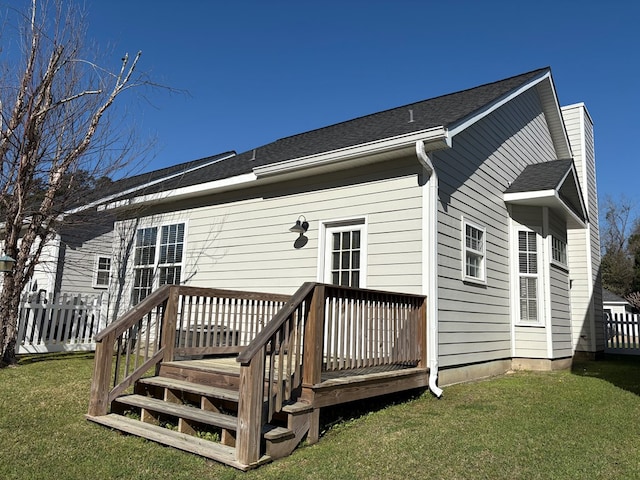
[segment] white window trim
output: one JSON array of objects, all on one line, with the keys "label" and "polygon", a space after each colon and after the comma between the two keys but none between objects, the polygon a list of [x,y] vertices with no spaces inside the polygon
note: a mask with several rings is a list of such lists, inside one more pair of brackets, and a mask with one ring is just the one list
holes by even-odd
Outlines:
[{"label": "white window trim", "polygon": [[[157,227],[156,249],[154,258],[154,262],[152,266],[154,270],[153,275],[153,280],[151,293],[159,288],[159,274],[158,270],[159,264],[161,233],[164,226],[180,224],[184,224],[183,259],[181,263],[180,279],[178,284],[182,284],[184,278],[187,262],[188,240],[188,229],[189,225],[186,219],[165,220],[156,224],[150,219],[136,226],[134,233],[134,250],[135,248],[135,238],[139,230]],[[133,252],[131,264],[131,272],[132,276],[129,297],[131,302],[133,299],[133,293],[135,286],[135,273],[136,269],[135,260],[135,251]]]},{"label": "white window trim", "polygon": [[[545,311],[546,300],[545,275],[544,246],[541,233],[538,228],[529,228],[519,225],[514,228],[512,257],[514,262],[514,301],[515,299],[514,307],[515,325],[519,327],[545,327],[546,309]],[[537,273],[534,275],[537,279],[537,321],[534,322],[521,319],[520,302],[520,281],[519,260],[519,232],[532,232],[536,234]],[[533,274],[525,274],[529,277],[534,276]]]},{"label": "white window trim", "polygon": [[[94,269],[92,287],[98,289],[108,289],[110,286],[113,264],[113,260],[112,256],[105,254],[95,254],[94,259]],[[110,263],[109,273],[108,280],[106,285],[98,284],[98,280],[99,266],[100,259],[109,259]]]},{"label": "white window trim", "polygon": [[[462,266],[461,270],[462,280],[468,283],[472,283],[480,285],[487,285],[487,255],[486,251],[487,237],[487,232],[486,227],[482,226],[463,217],[461,218],[461,258]],[[467,275],[466,270],[466,265],[467,251],[474,253],[482,256],[481,271],[481,277],[475,277]],[[470,249],[466,246],[466,231],[467,225],[482,232],[483,238],[482,247],[483,247],[482,251]]]},{"label": "white window trim", "polygon": [[330,272],[331,252],[329,247],[328,237],[330,233],[342,231],[349,231],[354,230],[354,227],[360,227],[361,233],[361,243],[360,250],[361,254],[360,271],[360,284],[359,288],[367,288],[368,268],[368,220],[366,216],[358,217],[333,219],[320,222],[317,277],[317,282],[330,284]]}]

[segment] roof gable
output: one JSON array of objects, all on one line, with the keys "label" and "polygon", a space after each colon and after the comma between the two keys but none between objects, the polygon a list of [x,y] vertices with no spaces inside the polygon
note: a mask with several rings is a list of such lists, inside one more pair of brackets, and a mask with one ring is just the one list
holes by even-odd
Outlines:
[{"label": "roof gable", "polygon": [[536,206],[548,206],[559,210],[568,221],[571,226],[583,227],[587,217],[586,209],[578,181],[573,160],[567,159],[539,163],[526,166],[521,173],[504,192],[504,202],[509,203]]}]

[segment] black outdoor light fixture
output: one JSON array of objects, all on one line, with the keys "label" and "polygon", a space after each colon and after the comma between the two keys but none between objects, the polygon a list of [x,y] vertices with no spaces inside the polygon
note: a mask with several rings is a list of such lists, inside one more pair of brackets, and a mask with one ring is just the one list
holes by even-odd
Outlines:
[{"label": "black outdoor light fixture", "polygon": [[289,230],[292,232],[298,233],[302,235],[308,230],[309,226],[309,224],[304,216],[305,215],[300,215],[297,220],[294,226],[292,226]]},{"label": "black outdoor light fixture", "polygon": [[14,264],[17,263],[15,259],[5,254],[5,255],[0,256],[0,273],[2,273],[11,272]]}]

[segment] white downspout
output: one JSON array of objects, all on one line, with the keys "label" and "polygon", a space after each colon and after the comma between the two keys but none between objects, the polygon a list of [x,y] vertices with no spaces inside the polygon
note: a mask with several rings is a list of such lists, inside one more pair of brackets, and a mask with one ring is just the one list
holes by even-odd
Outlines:
[{"label": "white downspout", "polygon": [[439,399],[444,391],[437,386],[438,370],[438,280],[437,267],[438,263],[437,244],[437,236],[438,232],[437,225],[438,191],[439,187],[437,174],[430,159],[425,150],[424,142],[416,141],[416,155],[428,176],[428,194],[423,205],[427,204],[426,222],[423,222],[423,239],[427,239],[426,244],[426,272],[425,276],[427,283],[426,287],[427,301],[428,335],[427,342],[428,346],[429,380],[429,389]]}]

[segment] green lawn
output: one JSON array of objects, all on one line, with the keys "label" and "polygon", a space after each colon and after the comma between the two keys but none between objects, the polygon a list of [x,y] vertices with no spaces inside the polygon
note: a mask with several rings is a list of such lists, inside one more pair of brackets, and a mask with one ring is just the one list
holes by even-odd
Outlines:
[{"label": "green lawn", "polygon": [[[400,479],[411,478],[460,479],[581,479],[640,478],[640,362],[632,357],[576,365],[573,372],[517,373],[485,381],[448,387],[439,401],[427,393],[411,398],[395,398],[370,406],[373,410],[356,417],[345,416],[347,409],[333,411],[322,418],[328,424],[318,445],[300,447],[294,455],[245,474],[196,457],[134,437],[122,435],[84,420],[87,406],[92,368],[91,356],[55,356],[23,358],[18,367],[0,370],[0,479],[14,479],[280,479]],[[361,403],[358,411],[365,412]]]}]

